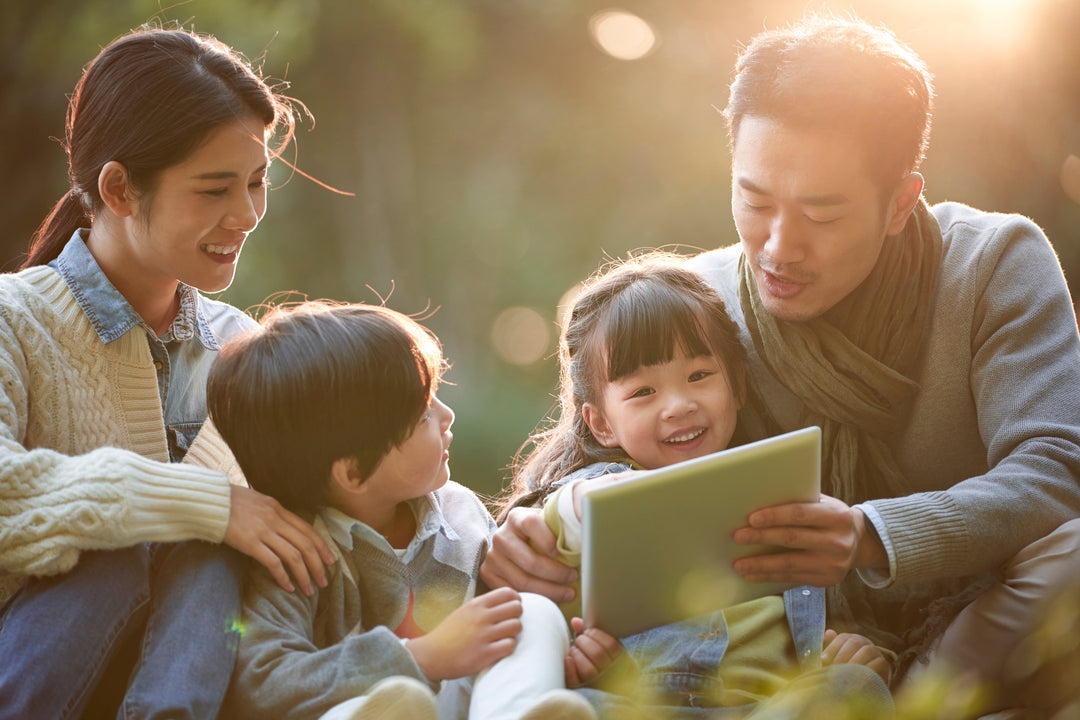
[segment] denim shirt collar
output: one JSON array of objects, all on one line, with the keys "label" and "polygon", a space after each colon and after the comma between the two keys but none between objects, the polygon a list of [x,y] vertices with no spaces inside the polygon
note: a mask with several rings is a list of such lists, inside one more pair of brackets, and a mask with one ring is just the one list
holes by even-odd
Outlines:
[{"label": "denim shirt collar", "polygon": [[[110,282],[85,244],[86,228],[77,230],[56,259],[49,263],[63,278],[71,290],[77,302],[104,344],[114,341],[137,325],[148,327],[126,299]],[[197,338],[209,350],[216,351],[220,349],[220,344],[211,327],[201,302],[200,294],[193,288],[182,283],[178,287],[180,298],[180,308],[167,333],[172,339],[183,341]]]}]

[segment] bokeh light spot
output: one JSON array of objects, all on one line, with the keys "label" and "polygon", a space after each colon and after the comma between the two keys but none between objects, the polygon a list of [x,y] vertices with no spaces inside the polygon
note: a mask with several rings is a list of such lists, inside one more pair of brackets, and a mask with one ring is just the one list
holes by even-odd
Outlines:
[{"label": "bokeh light spot", "polygon": [[1080,204],[1080,158],[1076,155],[1071,154],[1066,157],[1061,168],[1060,179],[1063,191],[1068,197],[1078,204]]},{"label": "bokeh light spot", "polygon": [[537,311],[528,307],[516,306],[505,309],[497,316],[492,326],[491,340],[496,353],[505,361],[511,364],[522,366],[533,364],[543,358],[547,352],[552,338],[551,324]]},{"label": "bokeh light spot", "polygon": [[623,10],[606,10],[593,15],[588,23],[591,36],[600,49],[615,58],[628,61],[640,59],[650,53],[657,45],[657,36],[649,23],[639,16]]}]

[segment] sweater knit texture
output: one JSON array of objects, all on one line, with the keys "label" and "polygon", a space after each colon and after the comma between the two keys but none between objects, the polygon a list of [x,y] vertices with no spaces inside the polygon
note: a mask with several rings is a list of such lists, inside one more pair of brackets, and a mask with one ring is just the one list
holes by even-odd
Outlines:
[{"label": "sweater knit texture", "polygon": [[[866,597],[851,599],[867,605],[880,628],[905,638],[903,645],[926,642],[926,637],[911,637],[911,630],[933,619],[932,600],[959,596],[987,582],[1019,550],[1080,513],[1080,339],[1068,289],[1052,247],[1040,229],[1022,216],[986,213],[955,203],[944,203],[931,208],[942,235],[941,266],[911,378],[919,385],[916,395],[898,411],[897,425],[886,440],[902,474],[904,494],[868,500],[880,518],[890,551],[891,577],[887,587],[870,588],[849,577]],[[739,327],[749,355],[748,378],[769,413],[767,418],[746,418],[751,439],[806,426],[809,411],[767,368],[743,324],[737,292],[739,245],[699,255],[690,262],[719,291]]]},{"label": "sweater knit texture", "polygon": [[184,463],[170,464],[157,378],[144,327],[136,326],[112,342],[103,343],[62,277],[51,267],[41,266],[0,277],[0,490],[0,602],[7,600],[29,575],[53,575],[73,568],[82,550],[120,548],[143,542],[171,542],[194,539],[221,542],[228,520],[230,497],[227,479],[222,472]]}]

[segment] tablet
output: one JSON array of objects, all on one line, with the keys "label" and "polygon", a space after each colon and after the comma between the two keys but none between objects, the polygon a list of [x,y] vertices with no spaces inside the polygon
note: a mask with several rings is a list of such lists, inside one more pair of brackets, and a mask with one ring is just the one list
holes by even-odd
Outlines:
[{"label": "tablet", "polygon": [[632,476],[592,490],[583,495],[582,608],[586,626],[595,626],[618,638],[727,607],[736,603],[788,589],[791,585],[771,583],[748,583],[731,569],[733,559],[749,554],[775,552],[776,547],[735,545],[731,533],[746,523],[747,514],[761,507],[795,501],[817,501],[820,493],[820,428],[810,427]]}]

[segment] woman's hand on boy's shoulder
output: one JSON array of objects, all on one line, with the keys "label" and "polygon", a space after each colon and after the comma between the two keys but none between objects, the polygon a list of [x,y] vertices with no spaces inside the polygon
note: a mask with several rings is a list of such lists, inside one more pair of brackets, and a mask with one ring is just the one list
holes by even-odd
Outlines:
[{"label": "woman's hand on boy's shoulder", "polygon": [[480,568],[480,578],[489,588],[510,587],[521,592],[531,592],[542,595],[558,603],[570,601],[574,596],[574,591],[570,584],[576,581],[578,572],[555,559],[558,554],[555,535],[547,525],[539,508],[514,508],[492,537],[492,544]]},{"label": "woman's hand on boy's shoulder", "polygon": [[306,521],[283,507],[277,500],[247,487],[232,485],[229,519],[223,543],[251,557],[266,567],[276,582],[284,589],[291,592],[295,590],[291,577],[306,595],[313,595],[312,579],[321,588],[327,584],[325,565],[333,564],[335,558],[325,542]]},{"label": "woman's hand on boy's shoulder", "polygon": [[881,650],[868,638],[862,635],[854,633],[838,633],[834,630],[826,629],[824,638],[825,645],[822,655],[822,662],[827,665],[846,663],[864,665],[878,674],[888,684],[891,672],[891,666],[889,661]]}]

